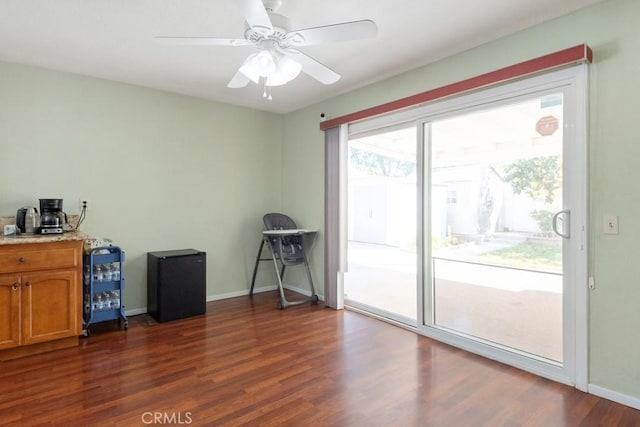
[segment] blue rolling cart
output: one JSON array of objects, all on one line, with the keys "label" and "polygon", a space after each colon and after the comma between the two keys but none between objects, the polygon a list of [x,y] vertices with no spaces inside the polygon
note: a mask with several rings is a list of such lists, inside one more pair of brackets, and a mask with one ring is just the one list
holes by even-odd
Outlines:
[{"label": "blue rolling cart", "polygon": [[83,329],[83,336],[90,336],[90,326],[95,323],[118,319],[121,326],[123,325],[125,330],[128,329],[128,322],[122,302],[125,281],[123,276],[124,252],[117,246],[92,248],[90,253],[83,256],[84,271],[83,292],[84,296]]}]

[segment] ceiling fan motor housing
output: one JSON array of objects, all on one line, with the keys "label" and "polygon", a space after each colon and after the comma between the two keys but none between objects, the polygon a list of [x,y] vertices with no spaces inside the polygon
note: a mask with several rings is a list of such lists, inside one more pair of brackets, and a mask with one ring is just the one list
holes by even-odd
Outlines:
[{"label": "ceiling fan motor housing", "polygon": [[245,38],[250,41],[258,45],[267,38],[274,41],[279,45],[284,42],[291,28],[290,21],[287,17],[277,13],[268,13],[273,27],[273,32],[266,28],[260,27],[250,27],[247,25],[245,33]]}]

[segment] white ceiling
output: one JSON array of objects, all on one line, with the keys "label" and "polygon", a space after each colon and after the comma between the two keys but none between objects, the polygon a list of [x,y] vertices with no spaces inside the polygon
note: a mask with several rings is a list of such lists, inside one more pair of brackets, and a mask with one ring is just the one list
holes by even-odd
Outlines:
[{"label": "white ceiling", "polygon": [[169,46],[154,42],[152,36],[198,36],[244,38],[244,20],[233,0],[0,0],[0,60],[43,67],[139,85],[257,109],[283,113],[292,111],[393,75],[434,61],[603,0],[326,0],[322,1],[284,0],[279,12],[290,18],[293,30],[363,19],[372,19],[378,24],[378,36],[374,39],[299,48],[304,52],[338,72],[342,77],[336,84],[325,86],[303,73],[285,86],[273,88],[273,100],[262,99],[262,89],[252,83],[242,89],[230,89],[225,86],[254,47]]}]

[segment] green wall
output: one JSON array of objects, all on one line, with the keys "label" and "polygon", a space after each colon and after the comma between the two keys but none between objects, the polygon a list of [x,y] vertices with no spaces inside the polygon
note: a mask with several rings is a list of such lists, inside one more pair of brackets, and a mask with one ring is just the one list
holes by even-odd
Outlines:
[{"label": "green wall", "polygon": [[[293,173],[287,172],[283,177],[282,207],[308,227],[322,227],[323,193],[323,134],[318,131],[320,113],[324,112],[329,119],[467,78],[582,43],[588,44],[594,51],[594,62],[590,67],[590,173],[590,274],[596,278],[597,288],[590,293],[589,337],[590,343],[590,383],[631,397],[640,398],[640,264],[640,198],[634,188],[640,177],[640,146],[638,135],[640,108],[640,37],[637,29],[640,18],[640,3],[636,0],[611,0],[437,62],[295,112],[287,115],[284,122],[283,162],[304,164],[307,173],[304,181],[293,179]],[[606,235],[601,232],[604,213],[619,215],[620,235]],[[322,241],[314,250],[314,277],[322,284]],[[298,200],[303,191],[308,191],[303,204]],[[297,174],[303,166],[296,166]]]},{"label": "green wall", "polygon": [[282,116],[103,80],[0,62],[0,148],[2,152],[0,172],[0,215],[14,215],[18,206],[37,205],[39,197],[62,198],[68,214],[78,214],[79,197],[88,200],[88,216],[81,229],[91,235],[110,238],[126,252],[126,287],[124,301],[128,310],[144,310],[146,306],[146,252],[193,247],[207,252],[207,294],[213,298],[247,291],[261,227],[260,219],[266,210],[280,210],[280,176],[278,169],[281,162]]}]

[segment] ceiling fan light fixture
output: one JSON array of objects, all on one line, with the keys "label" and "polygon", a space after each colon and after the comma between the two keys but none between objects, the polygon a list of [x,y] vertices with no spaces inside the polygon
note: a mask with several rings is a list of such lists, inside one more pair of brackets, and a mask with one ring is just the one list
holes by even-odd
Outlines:
[{"label": "ceiling fan light fixture", "polygon": [[268,50],[263,50],[248,57],[238,70],[257,85],[263,77],[266,86],[278,86],[283,85],[297,77],[300,73],[302,69],[302,65],[282,53]]},{"label": "ceiling fan light fixture", "polygon": [[259,82],[260,77],[268,77],[276,71],[277,67],[274,58],[271,53],[265,50],[260,51],[260,52],[253,54],[248,57],[240,68],[239,71],[255,83]]},{"label": "ceiling fan light fixture", "polygon": [[302,65],[283,54],[277,54],[273,56],[276,58],[276,72],[267,77],[266,85],[271,86],[278,86],[286,84],[296,78],[302,70]]}]

